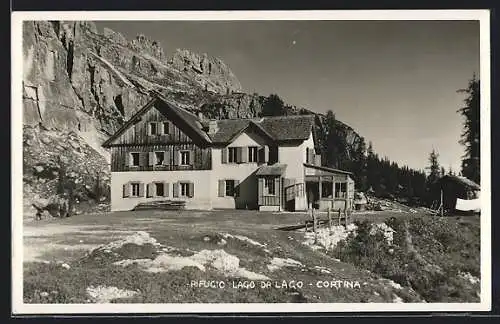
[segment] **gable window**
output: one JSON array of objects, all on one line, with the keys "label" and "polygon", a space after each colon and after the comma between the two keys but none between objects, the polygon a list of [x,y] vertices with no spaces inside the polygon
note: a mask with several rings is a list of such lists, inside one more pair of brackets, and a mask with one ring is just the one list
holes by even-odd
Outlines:
[{"label": "gable window", "polygon": [[190,165],[191,160],[190,151],[180,151],[180,159],[181,165]]},{"label": "gable window", "polygon": [[134,183],[130,183],[130,195],[133,197],[139,197],[140,193],[140,183],[132,182]]},{"label": "gable window", "polygon": [[258,162],[258,147],[254,146],[250,146],[252,147],[248,147],[248,162]]},{"label": "gable window", "polygon": [[338,182],[340,183],[335,183],[335,197],[338,198],[346,198],[347,194],[347,183],[345,182]]},{"label": "gable window", "polygon": [[264,180],[264,193],[268,195],[275,195],[275,182],[274,178],[270,177],[266,177]]},{"label": "gable window", "polygon": [[152,135],[157,135],[159,134],[158,125],[156,122],[153,122],[149,123],[149,134]]},{"label": "gable window", "polygon": [[229,148],[228,149],[228,162],[231,163],[236,163],[237,161],[237,147],[231,147]]},{"label": "gable window", "polygon": [[155,192],[156,196],[164,196],[165,190],[165,184],[162,182],[159,182],[155,183]]},{"label": "gable window", "polygon": [[157,151],[156,153],[155,151],[155,165],[158,166],[164,165],[165,157],[165,152],[161,151]]},{"label": "gable window", "polygon": [[138,152],[131,152],[130,155],[130,166],[140,166],[140,153]]}]

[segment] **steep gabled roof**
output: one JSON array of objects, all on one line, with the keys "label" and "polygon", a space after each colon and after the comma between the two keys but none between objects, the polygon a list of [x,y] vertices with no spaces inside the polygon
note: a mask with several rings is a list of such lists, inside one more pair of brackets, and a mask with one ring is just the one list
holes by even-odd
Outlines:
[{"label": "steep gabled roof", "polygon": [[240,134],[248,129],[254,129],[269,140],[278,142],[302,140],[308,139],[311,133],[314,122],[314,116],[310,115],[301,115],[270,117],[265,117],[258,119],[231,119],[212,121],[217,123],[217,131],[213,133],[207,133],[205,121],[201,121],[198,116],[174,104],[157,92],[153,92],[154,98],[138,111],[113,135],[103,143],[103,147],[108,147],[131,126],[145,113],[154,106],[163,113],[170,113],[176,116],[182,122],[206,144],[226,144],[231,142]]},{"label": "steep gabled roof", "polygon": [[295,116],[265,117],[259,119],[236,119],[216,120],[218,131],[209,135],[213,143],[229,143],[236,137],[247,129],[253,126],[272,140],[279,141],[305,140],[309,138],[314,122],[314,117],[310,115],[299,115]]},{"label": "steep gabled roof", "polygon": [[102,144],[102,146],[107,147],[109,146],[130,127],[143,115],[156,104],[156,108],[163,113],[171,113],[177,116],[180,120],[184,122],[188,128],[192,130],[196,134],[206,143],[211,143],[210,137],[202,130],[202,126],[197,116],[194,114],[170,102],[165,98],[159,94],[155,94],[154,98],[132,116],[127,122]]},{"label": "steep gabled roof", "polygon": [[214,133],[209,135],[213,143],[231,143],[234,139],[247,130],[252,129],[256,130],[260,134],[267,138],[268,140],[273,141],[275,140],[273,136],[257,122],[251,119],[231,119],[227,120],[220,120],[216,121],[218,130]]},{"label": "steep gabled roof", "polygon": [[259,125],[271,134],[275,140],[280,141],[301,140],[305,140],[309,138],[314,122],[314,115],[295,115],[293,116],[265,117],[259,122]]}]

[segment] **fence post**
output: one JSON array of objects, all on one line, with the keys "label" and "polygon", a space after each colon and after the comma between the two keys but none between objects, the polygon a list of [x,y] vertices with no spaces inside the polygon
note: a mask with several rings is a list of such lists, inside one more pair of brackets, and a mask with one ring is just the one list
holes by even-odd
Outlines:
[{"label": "fence post", "polygon": [[329,207],[327,211],[328,218],[328,222],[329,232],[331,235],[332,226],[331,211],[331,207]]},{"label": "fence post", "polygon": [[341,211],[342,210],[338,209],[338,225],[341,226]]},{"label": "fence post", "polygon": [[316,214],[314,213],[314,209],[311,209],[312,213],[313,220],[313,224],[314,238],[316,244],[317,241],[317,223]]}]

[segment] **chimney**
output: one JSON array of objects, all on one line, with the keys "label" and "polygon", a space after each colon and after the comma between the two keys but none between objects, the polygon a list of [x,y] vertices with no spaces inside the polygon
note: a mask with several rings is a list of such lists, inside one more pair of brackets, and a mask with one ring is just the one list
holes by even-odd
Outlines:
[{"label": "chimney", "polygon": [[217,120],[212,120],[208,121],[208,134],[213,134],[217,132],[218,131],[218,127]]}]

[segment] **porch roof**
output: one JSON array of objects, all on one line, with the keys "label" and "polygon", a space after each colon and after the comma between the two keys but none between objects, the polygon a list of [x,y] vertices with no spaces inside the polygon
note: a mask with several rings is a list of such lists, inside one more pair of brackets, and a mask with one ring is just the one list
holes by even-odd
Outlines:
[{"label": "porch roof", "polygon": [[354,174],[352,172],[336,169],[331,168],[327,167],[314,165],[306,163],[304,163],[304,165],[305,167],[319,170],[328,172],[334,174],[345,174],[350,175]]},{"label": "porch roof", "polygon": [[285,172],[287,165],[285,164],[275,164],[271,165],[264,165],[259,168],[256,173],[257,176],[266,175],[281,175]]}]

